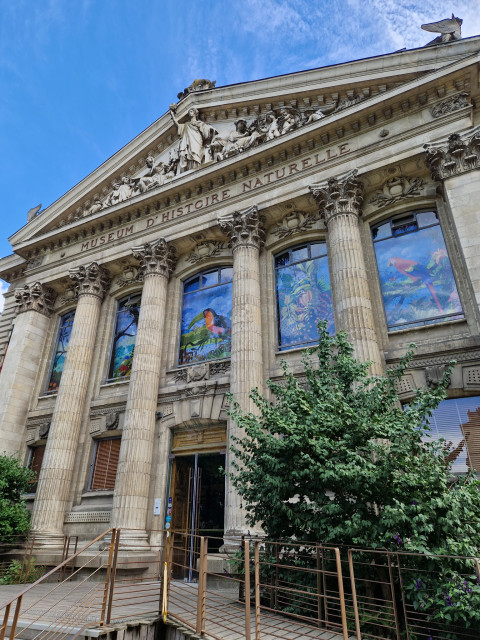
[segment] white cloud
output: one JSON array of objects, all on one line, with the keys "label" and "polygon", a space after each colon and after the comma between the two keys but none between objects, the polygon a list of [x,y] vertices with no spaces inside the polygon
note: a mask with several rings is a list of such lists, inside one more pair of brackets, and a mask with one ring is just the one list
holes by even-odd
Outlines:
[{"label": "white cloud", "polygon": [[5,281],[0,280],[0,313],[2,313],[4,308],[4,295],[2,294],[6,293],[9,287],[8,283],[4,282]]}]

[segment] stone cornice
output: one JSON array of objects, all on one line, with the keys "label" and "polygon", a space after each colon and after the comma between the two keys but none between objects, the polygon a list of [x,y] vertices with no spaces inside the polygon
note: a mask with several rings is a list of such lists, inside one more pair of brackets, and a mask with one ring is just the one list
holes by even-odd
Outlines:
[{"label": "stone cornice", "polygon": [[35,311],[49,317],[53,311],[53,306],[56,295],[52,289],[39,282],[35,282],[34,284],[25,286],[15,291],[15,301],[18,314],[29,311]]},{"label": "stone cornice", "polygon": [[310,186],[309,188],[319,208],[319,213],[327,225],[335,216],[343,214],[352,214],[358,217],[361,215],[361,210],[363,199],[363,184],[357,178],[358,171],[356,169],[344,175],[331,178],[325,182]]},{"label": "stone cornice", "polygon": [[140,262],[140,268],[143,278],[156,275],[162,276],[168,279],[175,267],[176,261],[176,251],[174,247],[161,238],[152,242],[148,242],[139,247],[132,248],[133,257]]},{"label": "stone cornice", "polygon": [[438,144],[425,144],[424,148],[426,152],[426,161],[430,169],[433,180],[441,181],[453,176],[458,175],[480,168],[480,126],[479,126],[462,135],[455,133],[449,136],[446,142]]},{"label": "stone cornice", "polygon": [[231,246],[233,251],[240,246],[252,246],[259,249],[264,245],[265,239],[264,221],[263,217],[259,215],[257,206],[253,205],[247,209],[233,212],[231,215],[217,218],[219,225],[222,231],[229,239],[229,246]]},{"label": "stone cornice", "polygon": [[74,282],[79,297],[86,295],[98,296],[102,301],[110,284],[110,277],[108,271],[96,262],[92,262],[89,266],[82,266],[74,268],[69,271],[70,277]]}]

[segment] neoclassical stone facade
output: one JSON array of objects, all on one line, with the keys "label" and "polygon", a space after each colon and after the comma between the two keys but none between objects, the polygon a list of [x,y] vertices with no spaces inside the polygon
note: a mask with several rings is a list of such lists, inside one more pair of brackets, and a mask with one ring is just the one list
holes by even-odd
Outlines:
[{"label": "neoclassical stone facade", "polygon": [[153,531],[169,526],[215,535],[227,545],[248,530],[239,497],[218,467],[231,468],[229,442],[241,433],[228,416],[229,391],[244,410],[256,411],[248,392],[254,387],[265,393],[265,379],[280,377],[282,359],[300,374],[303,349],[314,343],[317,320],[325,319],[330,330],[347,330],[358,356],[377,375],[399,360],[411,342],[418,344],[416,354],[397,390],[406,403],[418,387],[437,382],[448,360],[457,360],[446,400],[435,414],[432,437],[444,436],[456,446],[455,472],[480,471],[480,94],[478,78],[479,36],[250,83],[217,88],[209,80],[192,84],[159,120],[46,210],[35,214],[11,239],[13,254],[0,260],[0,276],[11,284],[0,321],[0,448],[18,456],[38,473],[38,482],[27,497],[37,546],[61,550],[66,533],[89,539],[111,526],[124,528],[133,548],[146,548]]}]

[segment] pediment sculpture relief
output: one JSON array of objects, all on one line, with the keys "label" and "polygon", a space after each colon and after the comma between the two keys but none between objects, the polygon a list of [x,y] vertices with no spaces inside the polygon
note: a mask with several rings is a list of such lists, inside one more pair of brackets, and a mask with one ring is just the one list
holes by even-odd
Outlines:
[{"label": "pediment sculpture relief", "polygon": [[[221,161],[246,151],[261,144],[271,141],[302,127],[318,121],[332,114],[357,104],[369,96],[362,93],[357,96],[350,92],[348,96],[339,100],[337,95],[328,102],[315,107],[308,106],[301,110],[292,106],[282,106],[269,110],[250,121],[243,117],[238,118],[229,129],[220,130],[205,121],[202,115],[196,107],[191,107],[186,117],[180,120],[177,116],[177,104],[170,105],[170,115],[177,130],[178,142],[160,159],[155,159],[150,153],[145,161],[145,167],[140,175],[134,176],[125,175],[115,181],[110,192],[103,199],[96,194],[92,203],[87,205],[74,219],[90,216],[110,207],[125,202],[134,197],[161,186],[188,171],[195,170],[208,163]],[[207,81],[198,81],[198,86],[188,92],[213,88],[214,82],[207,86]],[[57,226],[65,224],[63,219]]]}]

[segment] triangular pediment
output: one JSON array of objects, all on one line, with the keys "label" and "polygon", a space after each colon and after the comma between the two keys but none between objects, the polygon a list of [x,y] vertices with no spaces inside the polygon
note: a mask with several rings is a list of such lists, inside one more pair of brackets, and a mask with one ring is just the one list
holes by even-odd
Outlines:
[{"label": "triangular pediment", "polygon": [[[201,81],[169,111],[57,201],[30,221],[10,239],[15,250],[39,241],[69,227],[78,228],[91,220],[111,217],[113,213],[129,204],[136,205],[159,193],[173,194],[176,186],[196,179],[198,170],[205,169],[211,175],[238,160],[252,157],[269,146],[292,144],[295,137],[335,124],[338,135],[346,135],[343,120],[350,119],[353,132],[362,118],[362,113],[370,112],[375,120],[375,109],[392,99],[397,105],[403,92],[422,91],[428,100],[441,98],[441,94],[428,94],[425,87],[436,78],[473,64],[479,46],[480,36],[442,46],[397,53],[230,86],[213,88]],[[460,91],[466,87],[457,83],[453,89]]]}]

